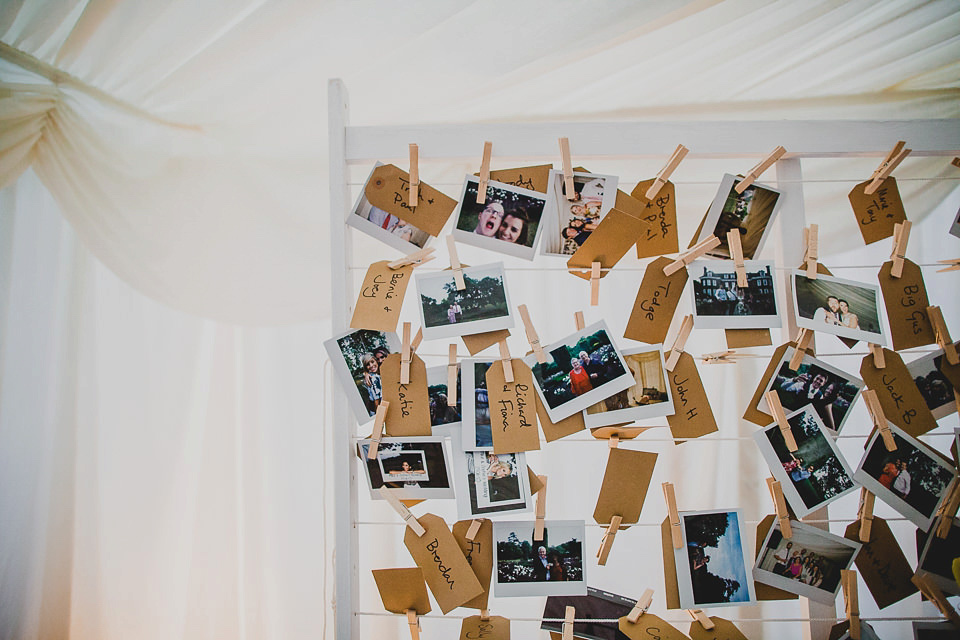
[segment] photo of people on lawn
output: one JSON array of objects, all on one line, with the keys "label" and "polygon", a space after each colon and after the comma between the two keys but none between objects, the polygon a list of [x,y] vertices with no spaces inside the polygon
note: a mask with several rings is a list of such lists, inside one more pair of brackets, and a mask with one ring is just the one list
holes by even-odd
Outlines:
[{"label": "photo of people on lawn", "polygon": [[738,287],[735,266],[731,261],[703,260],[691,264],[688,271],[693,281],[694,318],[697,328],[766,328],[781,326],[772,264],[768,262],[745,262],[747,286]]},{"label": "photo of people on lawn", "polygon": [[495,564],[495,595],[584,595],[586,591],[583,551],[584,521],[546,521],[542,540],[533,540],[534,524],[530,522],[494,522]]},{"label": "photo of people on lawn", "polygon": [[416,282],[420,303],[420,309],[424,339],[437,339],[503,329],[513,326],[509,297],[506,289],[502,264],[497,263],[476,267],[464,267],[463,273],[465,289],[458,289],[452,270],[416,275]]},{"label": "photo of people on lawn", "polygon": [[864,386],[862,380],[835,368],[807,354],[796,371],[790,369],[789,364],[795,352],[794,348],[788,347],[772,380],[768,385],[766,391],[775,390],[786,412],[792,412],[808,404],[812,404],[825,427],[838,433],[848,415],[850,408]]}]

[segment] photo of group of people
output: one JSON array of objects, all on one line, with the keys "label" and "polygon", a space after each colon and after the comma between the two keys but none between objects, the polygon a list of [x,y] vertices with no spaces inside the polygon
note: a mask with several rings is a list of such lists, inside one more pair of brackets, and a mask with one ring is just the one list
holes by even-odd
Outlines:
[{"label": "photo of group of people", "polygon": [[[347,224],[374,237],[403,252],[408,253],[424,247],[430,238],[428,233],[407,222],[372,205],[367,199],[362,189],[351,213],[347,218]],[[374,170],[383,164],[378,162],[375,166]]]},{"label": "photo of group of people", "polygon": [[502,262],[476,267],[464,267],[463,274],[465,289],[458,289],[453,273],[447,270],[435,273],[417,274],[415,279],[420,303],[420,312],[424,339],[439,339],[508,328],[513,326],[509,296],[504,281]]},{"label": "photo of group of people", "polygon": [[738,286],[735,265],[729,261],[704,260],[692,263],[688,269],[693,281],[692,289],[695,325],[699,328],[760,328],[779,327],[781,323],[774,279],[772,262],[746,262],[747,286],[743,287]]},{"label": "photo of group of people", "polygon": [[584,521],[546,521],[542,540],[534,540],[534,522],[509,522],[495,521],[494,528],[495,596],[547,595],[586,595],[586,579],[583,555]]},{"label": "photo of group of people", "polygon": [[744,190],[741,195],[734,189],[741,179],[736,176],[725,174],[705,218],[694,244],[702,241],[712,235],[716,235],[722,243],[707,253],[710,255],[723,258],[731,257],[726,235],[731,229],[740,232],[743,255],[746,260],[752,260],[757,256],[769,232],[771,221],[776,214],[780,199],[780,194],[777,190],[755,182]]},{"label": "photo of group of people", "polygon": [[397,490],[397,497],[403,499],[454,498],[454,492],[447,450],[442,437],[424,437],[382,438],[374,460],[367,457],[371,443],[370,439],[358,442],[358,453],[365,466],[368,485],[374,498],[379,498],[379,494],[373,492],[384,486]]},{"label": "photo of group of people", "polygon": [[886,343],[880,320],[879,286],[820,275],[815,279],[808,278],[803,271],[797,270],[793,274],[792,281],[797,323],[799,327],[881,345]]},{"label": "photo of group of people", "polygon": [[547,202],[546,194],[494,181],[488,181],[485,200],[481,203],[476,202],[480,178],[467,175],[462,191],[453,235],[457,241],[527,259],[533,259],[537,240],[541,231],[541,221]]},{"label": "photo of group of people", "polygon": [[627,350],[621,354],[634,381],[632,386],[588,407],[584,416],[586,427],[591,428],[624,423],[653,417],[670,415],[675,411],[669,386],[666,381],[660,345]]},{"label": "photo of group of people", "polygon": [[563,173],[559,171],[550,171],[550,192],[557,215],[559,233],[545,242],[544,253],[548,254],[573,255],[586,240],[615,202],[618,182],[618,177],[578,172],[573,172],[573,179],[575,195],[571,200],[567,198],[566,187]]},{"label": "photo of group of people", "polygon": [[753,585],[745,552],[741,530],[741,519],[738,511],[680,512],[685,547],[674,552],[678,579],[680,606],[684,608],[745,604],[755,600]]},{"label": "photo of group of people", "polygon": [[359,329],[346,332],[325,342],[325,347],[355,415],[360,423],[366,422],[374,416],[382,398],[382,383],[380,373],[380,366],[387,356],[398,351],[396,334],[364,329]]},{"label": "photo of group of people", "polygon": [[917,387],[934,417],[938,420],[957,411],[957,404],[953,385],[940,369],[944,356],[942,349],[938,351],[928,354],[906,365]]}]

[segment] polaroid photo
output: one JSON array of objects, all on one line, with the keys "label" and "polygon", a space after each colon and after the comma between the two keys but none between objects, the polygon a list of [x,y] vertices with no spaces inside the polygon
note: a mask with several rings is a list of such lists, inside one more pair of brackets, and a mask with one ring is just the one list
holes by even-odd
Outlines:
[{"label": "polaroid photo", "polygon": [[897,447],[896,451],[888,451],[879,432],[874,432],[868,441],[865,453],[854,475],[854,479],[918,527],[925,530],[930,526],[940,505],[946,497],[947,488],[957,475],[957,471],[952,464],[942,458],[925,444],[888,422]]},{"label": "polaroid photo", "polygon": [[632,386],[585,409],[584,420],[586,427],[593,428],[670,415],[674,414],[674,406],[670,386],[667,382],[661,350],[661,344],[625,350],[621,354],[633,379]]},{"label": "polaroid photo", "polygon": [[573,334],[563,340],[544,347],[547,363],[540,364],[532,353],[523,360],[531,368],[539,396],[551,421],[556,423],[634,385],[636,381],[631,375],[623,358],[615,347],[605,323],[601,320]]},{"label": "polaroid photo", "polygon": [[415,279],[419,302],[419,308],[424,340],[433,340],[511,328],[514,324],[510,299],[505,282],[505,275],[502,262],[473,267],[464,267],[463,272],[466,288],[462,290],[457,289],[452,270],[435,272],[417,273]]},{"label": "polaroid photo", "polygon": [[367,439],[358,442],[358,453],[365,468],[369,488],[374,499],[381,499],[377,489],[384,486],[399,490],[396,495],[401,499],[455,498],[454,488],[451,476],[451,466],[444,437],[425,437],[383,438],[378,449],[377,457],[371,461],[367,457],[371,440]]},{"label": "polaroid photo", "polygon": [[[860,640],[881,640],[874,629],[866,622],[862,620],[860,622]],[[851,640],[851,634],[849,628],[849,621],[838,623],[840,624],[833,627],[840,626],[846,627],[846,629],[840,636],[836,637],[836,640]],[[831,633],[831,638],[833,638],[833,633]],[[832,601],[830,604],[834,604]]]},{"label": "polaroid photo", "polygon": [[732,261],[700,260],[689,264],[688,272],[693,284],[692,293],[695,327],[700,328],[775,328],[781,326],[780,311],[774,276],[774,264],[770,262],[748,261],[744,263],[747,274],[747,287],[738,287],[735,266]]},{"label": "polaroid photo", "polygon": [[399,352],[401,346],[396,334],[373,330],[357,329],[344,332],[324,342],[324,346],[353,413],[360,424],[367,422],[373,418],[382,398],[382,386],[379,371],[380,365],[389,354]]},{"label": "polaroid photo", "polygon": [[456,404],[451,406],[448,401],[448,393],[447,365],[427,367],[427,379],[431,425],[435,429],[443,427],[460,431],[462,424],[462,376],[459,370],[457,375]]},{"label": "polaroid photo", "polygon": [[742,517],[738,509],[680,512],[684,546],[674,551],[679,591],[680,607],[686,609],[720,606],[738,606],[756,602],[754,587],[751,570],[753,563],[742,534]]},{"label": "polaroid photo", "polygon": [[826,604],[833,604],[841,587],[841,571],[849,569],[862,545],[859,543],[814,527],[796,522],[791,522],[792,538],[784,538],[779,522],[775,521],[767,534],[753,570],[754,580]]},{"label": "polaroid photo", "polygon": [[562,630],[562,622],[548,622],[549,619],[564,619],[566,606],[575,607],[577,620],[587,620],[575,623],[573,631],[574,637],[589,640],[620,640],[625,637],[619,630],[618,620],[628,615],[636,604],[636,601],[619,595],[588,587],[586,596],[551,596],[547,598],[544,607],[540,629],[560,634]]},{"label": "polaroid photo", "polygon": [[765,412],[769,411],[763,396],[770,390],[776,391],[784,410],[788,413],[799,409],[808,404],[812,405],[826,428],[833,433],[839,433],[849,416],[851,407],[859,396],[864,386],[863,380],[834,367],[810,355],[805,355],[798,369],[794,371],[789,368],[789,364],[795,352],[794,347],[788,347],[776,368],[772,377],[767,382],[757,408]]},{"label": "polaroid photo", "polygon": [[779,427],[775,422],[753,435],[775,479],[780,481],[786,499],[799,519],[857,489],[852,472],[828,433],[812,404],[786,415],[798,450],[794,452],[789,451]]},{"label": "polaroid photo", "polygon": [[527,471],[525,453],[495,454],[491,451],[464,451],[454,453],[454,482],[457,498],[458,519],[470,519],[481,516],[512,515],[531,511],[533,504]]},{"label": "polaroid photo", "polygon": [[486,385],[486,372],[494,361],[484,360],[461,360],[461,371],[464,391],[463,404],[463,419],[461,424],[462,444],[464,451],[492,451],[493,445],[488,393]]},{"label": "polaroid photo", "polygon": [[574,254],[585,241],[603,218],[615,204],[618,185],[618,176],[573,172],[575,199],[567,199],[564,177],[562,171],[550,170],[548,190],[549,210],[553,218],[544,222],[543,254],[569,256]]},{"label": "polaroid photo", "polygon": [[791,275],[791,284],[796,320],[799,327],[875,344],[886,345],[886,339],[881,320],[881,299],[878,285],[847,280],[819,274],[816,280],[807,278],[804,271],[794,270]]},{"label": "polaroid photo", "polygon": [[[928,622],[912,621],[913,636],[914,640],[956,640],[958,634],[957,629],[952,622],[948,621],[938,622]],[[960,238],[960,221],[956,225],[958,228],[955,234]]]},{"label": "polaroid photo", "polygon": [[944,376],[939,367],[945,354],[942,349],[926,355],[907,364],[906,366],[913,380],[924,399],[934,418],[938,420],[958,411],[957,404],[954,393],[954,388],[950,381]]},{"label": "polaroid photo", "polygon": [[[924,577],[929,577],[945,594],[960,595],[960,589],[954,577],[951,564],[958,555],[957,551],[960,547],[960,518],[954,518],[946,539],[939,538],[936,533],[937,526],[932,526],[927,530],[918,529],[916,533],[918,552],[918,566],[917,573]],[[934,524],[939,526],[939,519]]]},{"label": "polaroid photo", "polygon": [[466,176],[457,211],[457,219],[452,233],[456,241],[529,260],[534,260],[536,244],[543,229],[542,220],[547,203],[547,194],[542,193],[494,181],[488,182],[485,204],[477,204],[477,192],[479,185],[479,177]]},{"label": "polaroid photo", "polygon": [[376,168],[384,164],[377,162],[361,189],[357,200],[352,211],[348,215],[346,221],[348,225],[373,237],[397,249],[405,254],[424,248],[431,236],[426,232],[405,221],[374,206],[368,201],[365,195],[366,185]]},{"label": "polaroid photo", "polygon": [[757,257],[770,232],[772,222],[778,210],[781,200],[779,191],[767,186],[755,182],[746,189],[743,194],[738,194],[734,187],[741,181],[737,176],[725,174],[715,197],[706,215],[696,242],[700,242],[715,234],[722,242],[707,254],[723,258],[731,258],[726,238],[729,231],[736,229],[741,233],[741,244],[745,260],[752,260]]},{"label": "polaroid photo", "polygon": [[583,550],[585,527],[583,520],[547,520],[542,541],[534,541],[534,521],[493,521],[494,553],[494,595],[498,597],[558,595],[586,595],[586,565]]}]

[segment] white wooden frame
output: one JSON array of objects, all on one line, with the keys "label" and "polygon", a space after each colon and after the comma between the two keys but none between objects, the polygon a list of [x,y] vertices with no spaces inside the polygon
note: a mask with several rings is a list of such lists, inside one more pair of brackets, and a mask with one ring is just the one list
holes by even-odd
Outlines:
[{"label": "white wooden frame", "polygon": [[[801,162],[803,158],[884,157],[898,140],[908,140],[914,156],[960,156],[960,127],[952,120],[861,121],[659,122],[609,123],[549,123],[355,127],[349,125],[346,87],[340,79],[331,79],[328,85],[330,212],[330,240],[329,263],[332,282],[332,329],[334,333],[346,330],[352,311],[352,291],[348,291],[352,230],[341,222],[351,205],[347,165],[365,164],[391,157],[405,157],[408,143],[419,142],[420,158],[474,158],[486,139],[493,141],[497,155],[553,161],[557,154],[557,138],[564,136],[576,141],[578,158],[602,157],[668,158],[680,140],[692,149],[689,158],[761,158],[779,144],[790,152],[776,164],[777,181],[785,198],[780,214],[782,238],[800,238],[805,224]],[[358,594],[357,474],[351,437],[357,426],[345,403],[333,394],[334,446],[336,575],[335,579],[336,639],[359,639],[355,610]],[[784,242],[784,254],[777,258],[783,264],[798,265],[802,259],[801,242]],[[834,618],[835,608],[811,602],[809,609],[810,619]],[[826,637],[832,623],[810,622],[810,637]],[[785,326],[792,336],[797,327]],[[789,308],[784,318],[793,318]]]}]

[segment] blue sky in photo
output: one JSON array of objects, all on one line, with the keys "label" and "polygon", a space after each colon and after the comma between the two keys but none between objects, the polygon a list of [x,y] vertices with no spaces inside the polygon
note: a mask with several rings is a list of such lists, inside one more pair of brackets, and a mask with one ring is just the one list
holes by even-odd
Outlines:
[{"label": "blue sky in photo", "polygon": [[736,579],[740,584],[740,588],[731,598],[732,602],[746,601],[750,599],[743,559],[743,551],[741,543],[738,517],[736,512],[729,512],[729,526],[724,536],[720,538],[719,547],[714,554],[710,551],[712,547],[705,548],[705,553],[712,556],[709,565],[709,571],[721,577]]}]

